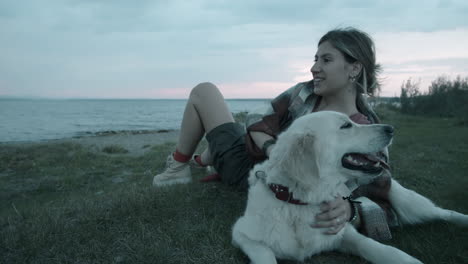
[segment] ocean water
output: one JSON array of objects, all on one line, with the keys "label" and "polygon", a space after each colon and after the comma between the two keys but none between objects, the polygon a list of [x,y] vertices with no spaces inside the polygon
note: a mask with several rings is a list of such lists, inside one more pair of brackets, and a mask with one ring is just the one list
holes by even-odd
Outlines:
[{"label": "ocean water", "polygon": [[[75,99],[69,100],[54,100],[42,99],[38,100],[12,99],[0,99],[0,142],[29,141],[39,141],[89,135],[106,131],[125,131],[166,130],[180,129],[183,113],[187,100],[172,100],[166,99],[144,100],[95,100],[91,99],[79,100]],[[226,101],[232,113],[248,111],[257,107],[269,103],[269,99],[227,99]]]}]

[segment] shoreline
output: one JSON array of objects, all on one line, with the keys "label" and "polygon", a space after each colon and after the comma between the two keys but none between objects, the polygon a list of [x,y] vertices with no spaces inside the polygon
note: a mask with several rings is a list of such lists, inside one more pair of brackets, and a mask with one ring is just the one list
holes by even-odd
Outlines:
[{"label": "shoreline", "polygon": [[103,148],[111,146],[119,146],[127,150],[129,152],[121,154],[128,155],[141,155],[150,150],[152,146],[158,145],[170,142],[177,142],[179,133],[179,130],[128,130],[124,131],[105,131],[81,135],[73,137],[57,139],[48,139],[36,141],[18,141],[0,142],[0,147],[4,146],[24,148],[37,145],[48,144],[76,143],[95,151],[104,153],[106,152],[102,152]]},{"label": "shoreline", "polygon": [[[154,146],[172,142],[177,143],[180,132],[180,129],[160,129],[158,130],[107,130],[95,132],[81,132],[69,137],[54,139],[48,139],[24,141],[8,141],[0,142],[0,148],[3,146],[17,148],[22,148],[40,145],[54,144],[73,143],[79,144],[95,152],[113,154],[138,156],[144,154]],[[233,115],[235,121],[244,124],[246,118],[247,112],[240,112]],[[125,152],[104,151],[102,150],[107,147],[114,149],[116,148],[124,151]]]}]

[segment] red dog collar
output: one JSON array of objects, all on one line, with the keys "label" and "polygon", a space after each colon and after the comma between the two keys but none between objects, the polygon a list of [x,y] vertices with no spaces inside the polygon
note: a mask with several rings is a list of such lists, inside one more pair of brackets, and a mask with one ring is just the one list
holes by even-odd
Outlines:
[{"label": "red dog collar", "polygon": [[300,205],[307,205],[308,203],[303,202],[299,200],[293,198],[293,193],[289,191],[288,187],[283,186],[278,184],[273,184],[272,183],[268,184],[269,187],[272,192],[275,193],[275,197],[280,200],[293,204]]}]

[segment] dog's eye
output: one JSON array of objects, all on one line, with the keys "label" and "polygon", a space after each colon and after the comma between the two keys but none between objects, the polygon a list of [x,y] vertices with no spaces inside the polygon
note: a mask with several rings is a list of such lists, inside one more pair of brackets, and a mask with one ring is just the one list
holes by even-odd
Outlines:
[{"label": "dog's eye", "polygon": [[340,129],[345,129],[353,127],[351,126],[353,125],[349,122],[347,122],[341,126]]}]

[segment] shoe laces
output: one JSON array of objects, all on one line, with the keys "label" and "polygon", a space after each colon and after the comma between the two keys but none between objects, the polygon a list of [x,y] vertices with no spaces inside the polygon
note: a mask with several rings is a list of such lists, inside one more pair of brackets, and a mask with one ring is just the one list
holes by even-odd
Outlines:
[{"label": "shoe laces", "polygon": [[170,154],[169,155],[166,160],[166,165],[167,167],[171,167],[171,165],[173,165],[175,161],[173,157],[172,153]]}]

